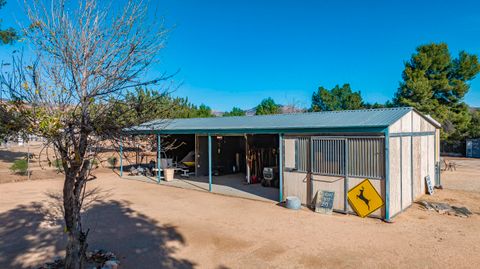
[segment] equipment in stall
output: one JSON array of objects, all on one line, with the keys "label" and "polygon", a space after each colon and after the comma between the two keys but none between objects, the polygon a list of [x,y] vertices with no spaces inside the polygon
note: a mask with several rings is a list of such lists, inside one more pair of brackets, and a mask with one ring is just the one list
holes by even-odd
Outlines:
[{"label": "equipment in stall", "polygon": [[161,158],[161,168],[166,168],[173,167],[173,159],[171,158]]},{"label": "equipment in stall", "polygon": [[[277,150],[274,148],[257,148],[251,147],[248,152],[248,162],[250,173],[250,183],[259,183],[265,181],[265,176],[264,172],[266,167],[272,169],[267,169],[267,175],[270,170],[272,172],[266,176],[271,179],[266,179],[270,182],[263,185],[274,186],[274,182],[275,175],[275,169],[278,165],[278,159]],[[278,169],[276,169],[277,173],[278,175]]]},{"label": "equipment in stall", "polygon": [[178,171],[182,172],[181,176],[184,177],[189,177],[189,176],[191,172],[190,171],[195,165],[195,153],[194,151],[190,151],[186,156],[182,158],[180,162],[176,164],[175,169],[177,171]]},{"label": "equipment in stall", "polygon": [[195,166],[195,153],[194,151],[190,151],[186,156],[181,159],[180,163],[190,168]]},{"label": "equipment in stall", "polygon": [[278,167],[264,167],[263,172],[263,179],[261,183],[263,187],[276,187],[276,186],[275,182],[279,180],[277,180],[278,176]]}]

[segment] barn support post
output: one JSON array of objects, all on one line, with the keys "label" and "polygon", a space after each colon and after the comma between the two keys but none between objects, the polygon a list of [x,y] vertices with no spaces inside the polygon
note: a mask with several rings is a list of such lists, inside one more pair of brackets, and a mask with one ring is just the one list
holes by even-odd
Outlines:
[{"label": "barn support post", "polygon": [[280,133],[279,136],[279,202],[282,202],[283,200],[283,134]]},{"label": "barn support post", "polygon": [[124,138],[120,137],[120,145],[119,149],[120,161],[120,177],[123,177],[123,139]]},{"label": "barn support post", "polygon": [[195,177],[199,176],[198,175],[198,140],[197,142],[198,138],[196,133],[194,136],[195,142],[194,141],[195,147],[195,155],[194,159],[195,163]]},{"label": "barn support post", "polygon": [[437,151],[439,151],[439,149],[437,147],[437,132],[435,129],[434,138],[434,154],[435,172],[435,182],[437,187],[441,187],[440,170],[440,163],[437,157]]},{"label": "barn support post", "polygon": [[348,146],[349,148],[348,139],[345,139],[344,142],[344,187],[344,210],[347,215],[348,213],[348,199],[347,195],[348,191],[348,174],[349,166],[348,168],[349,153]]},{"label": "barn support post", "polygon": [[162,169],[161,164],[161,138],[160,134],[157,134],[157,171],[157,183],[159,184],[161,180],[161,173]]},{"label": "barn support post", "polygon": [[310,188],[310,202],[312,209],[316,210],[315,209],[315,198],[313,178],[313,162],[314,158],[313,141],[312,136],[310,136],[309,139],[309,167],[308,171]]},{"label": "barn support post", "polygon": [[249,156],[249,150],[248,139],[248,135],[246,134],[244,134],[245,144],[245,153],[246,171],[246,178],[247,184],[250,184],[250,173]]},{"label": "barn support post", "polygon": [[209,192],[213,191],[212,190],[212,150],[211,145],[212,147],[211,138],[211,134],[208,134],[208,157],[209,181]]},{"label": "barn support post", "polygon": [[389,165],[389,131],[387,127],[384,132],[385,136],[385,221],[388,222],[390,221],[390,186]]}]

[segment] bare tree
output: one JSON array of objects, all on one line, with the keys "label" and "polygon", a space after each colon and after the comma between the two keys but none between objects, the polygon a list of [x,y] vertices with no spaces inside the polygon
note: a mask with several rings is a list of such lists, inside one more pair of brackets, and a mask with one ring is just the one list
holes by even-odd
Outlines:
[{"label": "bare tree", "polygon": [[81,210],[87,182],[92,179],[92,162],[98,153],[100,143],[118,139],[125,123],[115,110],[115,100],[121,100],[129,90],[135,87],[158,84],[168,78],[163,74],[149,80],[144,80],[146,69],[156,62],[156,57],[165,44],[166,32],[161,19],[153,18],[147,21],[147,6],[140,1],[130,0],[122,7],[106,5],[107,1],[101,2],[94,0],[78,0],[75,6],[63,0],[24,2],[29,20],[28,26],[23,28],[26,41],[30,43],[35,56],[33,62],[27,65],[21,53],[16,53],[7,73],[3,72],[0,76],[0,83],[8,92],[16,112],[21,114],[29,132],[44,137],[47,141],[45,146],[52,146],[61,162],[65,176],[63,191],[63,200],[65,227],[68,235],[65,263],[66,268],[83,268],[85,259],[88,231],[82,227]]},{"label": "bare tree", "polygon": [[282,113],[285,114],[297,113],[301,113],[305,112],[305,109],[302,108],[302,103],[294,98],[292,98],[287,104],[282,107]]}]

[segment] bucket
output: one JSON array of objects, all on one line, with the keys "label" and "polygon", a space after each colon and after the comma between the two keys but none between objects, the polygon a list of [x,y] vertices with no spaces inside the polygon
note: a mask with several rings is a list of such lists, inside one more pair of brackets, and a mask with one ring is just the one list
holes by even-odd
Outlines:
[{"label": "bucket", "polygon": [[174,178],[174,172],[175,170],[171,168],[167,168],[163,169],[164,171],[164,180],[167,181],[172,181]]},{"label": "bucket", "polygon": [[301,205],[301,202],[299,198],[294,196],[290,196],[286,198],[286,207],[290,209],[296,210],[300,209]]}]

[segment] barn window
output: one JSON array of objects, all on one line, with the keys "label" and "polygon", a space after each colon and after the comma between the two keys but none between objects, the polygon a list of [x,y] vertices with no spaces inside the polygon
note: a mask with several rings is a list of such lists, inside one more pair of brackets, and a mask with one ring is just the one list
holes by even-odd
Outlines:
[{"label": "barn window", "polygon": [[[345,176],[345,173],[352,177],[363,177],[379,179],[384,177],[384,139],[373,137],[344,138],[326,137],[312,137],[312,173],[321,175],[336,176]],[[346,159],[345,154],[348,154],[348,174],[345,170]]]},{"label": "barn window", "polygon": [[384,178],[384,138],[348,138],[348,176],[359,177],[378,178],[376,179]]},{"label": "barn window", "polygon": [[309,142],[309,138],[307,137],[297,137],[295,141],[295,153],[296,165],[295,169],[300,172],[307,172],[308,170],[308,162]]},{"label": "barn window", "polygon": [[343,138],[312,137],[312,172],[315,174],[337,176],[344,175],[345,146],[345,139]]}]

